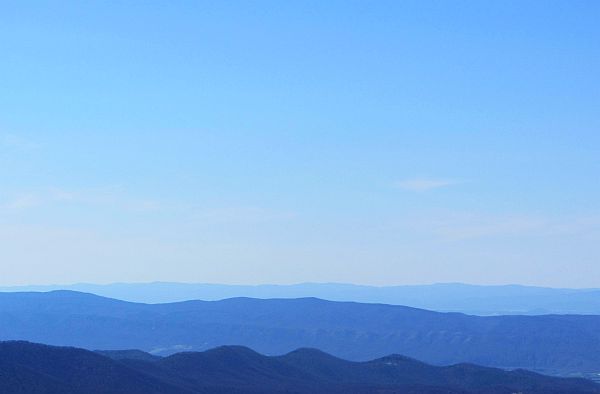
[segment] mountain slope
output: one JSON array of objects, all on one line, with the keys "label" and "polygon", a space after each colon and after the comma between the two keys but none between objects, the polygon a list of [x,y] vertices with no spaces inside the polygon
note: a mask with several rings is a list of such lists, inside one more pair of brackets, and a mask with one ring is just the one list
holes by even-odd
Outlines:
[{"label": "mountain slope", "polygon": [[151,283],[118,283],[102,285],[86,284],[39,286],[0,287],[0,291],[22,292],[31,291],[74,290],[133,302],[154,303],[177,302],[194,299],[217,300],[236,297],[268,298],[291,298],[314,297],[335,301],[347,301],[404,305],[438,311],[459,312],[477,315],[524,314],[600,314],[600,289],[566,289],[513,285],[491,286],[483,286],[454,283],[423,285],[389,286],[380,287],[334,283],[306,283],[290,285],[231,285],[155,282]]},{"label": "mountain slope", "polygon": [[222,345],[244,345],[266,354],[282,354],[301,347],[317,348],[344,359],[365,360],[381,357],[392,352],[402,354],[438,365],[466,362],[502,368],[521,368],[561,373],[579,372],[596,373],[600,371],[600,316],[584,316],[570,315],[477,317],[454,313],[440,313],[399,306],[324,301],[317,299],[283,299],[263,300],[240,298],[214,302],[194,301],[169,304],[136,304],[79,293],[62,291],[46,293],[0,293],[0,340],[19,339],[56,345],[66,345],[94,349],[139,349],[156,354],[168,354],[186,350],[204,350]]},{"label": "mountain slope", "polygon": [[600,386],[586,380],[554,378],[523,371],[507,371],[464,364],[447,367],[434,367],[409,358],[395,355],[367,362],[348,362],[315,350],[301,349],[283,356],[268,357],[243,347],[222,347],[199,353],[192,352],[176,354],[165,358],[149,359],[126,359],[114,360],[92,352],[74,348],[55,347],[19,341],[15,342],[0,342],[0,388],[4,394],[94,394],[143,393],[180,394],[229,393],[264,394],[355,393],[371,394],[380,393],[461,394],[490,393],[507,394],[517,392],[525,394],[550,394],[554,393],[589,394],[600,394]]},{"label": "mountain slope", "polygon": [[170,385],[97,354],[81,349],[48,346],[19,341],[9,342],[0,342],[0,392],[14,394],[74,394],[78,393],[95,394],[186,394],[185,390]]}]

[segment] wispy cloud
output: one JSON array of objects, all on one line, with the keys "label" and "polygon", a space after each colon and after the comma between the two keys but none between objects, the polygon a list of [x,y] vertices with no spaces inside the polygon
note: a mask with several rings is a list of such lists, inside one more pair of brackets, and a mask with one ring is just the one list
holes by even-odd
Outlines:
[{"label": "wispy cloud", "polygon": [[38,144],[32,141],[17,134],[0,132],[0,148],[23,149],[33,149],[38,147]]},{"label": "wispy cloud", "polygon": [[41,199],[35,194],[28,193],[18,195],[0,204],[0,211],[14,213],[29,209],[38,206],[42,203]]},{"label": "wispy cloud", "polygon": [[188,209],[193,217],[204,222],[223,223],[241,222],[248,223],[253,223],[293,219],[298,216],[295,212],[289,211],[279,211],[253,206],[231,206],[227,207],[207,208],[196,207]]},{"label": "wispy cloud", "polygon": [[20,214],[38,210],[53,209],[61,207],[78,206],[91,211],[97,208],[108,209],[126,213],[149,213],[158,212],[167,213],[174,216],[184,216],[190,220],[205,223],[258,223],[293,219],[297,216],[295,212],[274,210],[258,206],[207,204],[193,204],[178,202],[169,202],[136,196],[132,196],[119,186],[107,186],[109,187],[78,189],[52,188],[37,191],[17,193],[0,198],[0,214]]},{"label": "wispy cloud", "polygon": [[101,188],[78,190],[70,190],[58,188],[53,188],[34,192],[22,193],[16,194],[7,198],[0,202],[0,213],[10,213],[12,214],[38,208],[59,205],[80,205],[100,207],[112,207],[121,210],[135,212],[145,212],[154,211],[160,208],[160,204],[153,200],[130,197],[118,187]]},{"label": "wispy cloud", "polygon": [[423,192],[427,191],[446,187],[454,185],[461,183],[460,181],[449,179],[425,178],[413,178],[409,179],[405,179],[395,183],[395,186],[401,189],[416,192]]},{"label": "wispy cloud", "polygon": [[499,237],[515,237],[513,238],[564,236],[575,235],[582,237],[592,234],[598,234],[600,230],[600,217],[596,215],[574,216],[559,216],[509,215],[499,215],[464,213],[462,214],[453,214],[417,221],[413,228],[419,228],[423,231],[434,234],[444,239],[453,241],[475,239]]},{"label": "wispy cloud", "polygon": [[64,203],[75,203],[93,206],[106,206],[128,211],[141,212],[154,211],[160,208],[160,203],[154,200],[135,197],[130,196],[121,186],[109,186],[108,187],[81,189],[83,190],[72,190],[56,188],[49,190],[46,195],[49,201]]}]

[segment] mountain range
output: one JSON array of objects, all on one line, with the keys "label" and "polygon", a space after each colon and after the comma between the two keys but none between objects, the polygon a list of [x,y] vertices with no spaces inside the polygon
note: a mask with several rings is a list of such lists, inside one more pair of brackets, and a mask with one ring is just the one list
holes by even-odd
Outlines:
[{"label": "mountain range", "polygon": [[347,360],[363,361],[398,353],[436,365],[447,365],[464,362],[507,369],[522,368],[557,375],[600,373],[600,316],[560,315],[528,316],[473,316],[457,313],[442,313],[401,306],[327,301],[314,298],[288,299],[268,299],[235,298],[219,301],[192,301],[162,304],[132,303],[69,290],[43,293],[0,293],[0,340],[25,340],[53,345],[65,345],[91,349],[139,349],[157,355],[166,355],[183,351],[200,351],[224,345],[243,345],[267,355],[280,355],[302,347],[316,348]]},{"label": "mountain range", "polygon": [[492,286],[483,286],[454,283],[425,285],[380,287],[333,283],[307,283],[291,285],[231,285],[155,282],[151,283],[76,284],[68,285],[0,287],[0,291],[37,291],[70,290],[91,293],[107,297],[134,302],[149,303],[160,303],[177,302],[197,299],[210,301],[237,297],[268,298],[291,298],[314,297],[334,301],[346,301],[403,305],[444,312],[459,312],[476,315],[537,314],[600,314],[600,289],[564,289],[514,285]]},{"label": "mountain range", "polygon": [[399,355],[392,355],[365,362],[352,362],[340,359],[314,349],[299,349],[281,356],[267,357],[244,347],[235,346],[221,347],[203,352],[185,352],[162,358],[136,351],[127,351],[135,358],[126,358],[124,352],[96,352],[68,347],[56,347],[20,341],[0,342],[0,392],[14,394],[215,394],[223,393],[274,394],[332,393],[377,394],[473,394],[477,393],[506,394],[516,393],[529,394],[556,394],[560,393],[583,394],[600,393],[600,386],[584,379],[553,378],[522,370],[507,371],[468,364],[460,364],[444,367],[436,367]]}]

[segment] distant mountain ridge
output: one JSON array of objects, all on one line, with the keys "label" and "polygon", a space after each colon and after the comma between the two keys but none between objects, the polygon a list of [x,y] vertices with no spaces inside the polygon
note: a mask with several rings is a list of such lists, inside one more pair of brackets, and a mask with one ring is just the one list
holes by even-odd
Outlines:
[{"label": "distant mountain ridge", "polygon": [[252,394],[312,394],[316,393],[393,394],[510,394],[518,392],[525,394],[591,394],[600,393],[600,385],[583,379],[569,379],[549,377],[522,370],[507,371],[468,364],[461,364],[445,367],[435,367],[410,358],[395,355],[360,363],[343,360],[313,349],[299,349],[281,356],[271,357],[262,355],[248,348],[236,346],[221,347],[202,352],[179,353],[165,358],[141,357],[139,351],[129,351],[135,358],[122,358],[123,354],[106,351],[101,354],[70,347],[56,347],[20,341],[0,342],[0,392],[14,394],[215,394],[223,393]]},{"label": "distant mountain ridge", "polygon": [[159,282],[152,283],[119,283],[103,285],[87,284],[40,286],[0,287],[0,291],[37,291],[70,290],[84,292],[133,302],[152,303],[176,302],[199,299],[208,301],[239,297],[264,298],[293,298],[314,297],[334,301],[348,301],[400,305],[445,312],[458,312],[476,315],[538,314],[600,314],[600,289],[562,289],[515,285],[489,286],[470,285],[455,283],[424,285],[378,287],[335,283],[307,283],[292,285],[260,285],[254,286],[240,285],[198,284]]},{"label": "distant mountain ridge", "polygon": [[384,356],[391,353],[403,354],[436,365],[446,365],[465,362],[499,368],[522,368],[555,374],[600,373],[600,316],[558,315],[532,316],[471,316],[458,313],[441,313],[401,306],[326,301],[314,298],[292,299],[261,299],[237,298],[220,301],[191,301],[167,304],[138,304],[72,291],[56,291],[47,293],[0,293],[0,340],[26,340],[54,345],[67,345],[90,349],[139,349],[162,355],[185,351],[200,351],[223,345],[243,345],[269,355],[283,354],[301,347],[316,348],[344,359],[362,361]]}]

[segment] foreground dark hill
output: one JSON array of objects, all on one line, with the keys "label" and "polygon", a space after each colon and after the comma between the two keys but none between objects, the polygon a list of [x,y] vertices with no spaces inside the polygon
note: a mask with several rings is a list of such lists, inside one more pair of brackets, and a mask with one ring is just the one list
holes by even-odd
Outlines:
[{"label": "foreground dark hill", "polygon": [[404,354],[438,366],[466,362],[502,368],[521,368],[559,374],[600,372],[600,316],[585,316],[571,315],[478,317],[454,313],[440,313],[399,306],[324,301],[317,299],[282,299],[264,300],[240,298],[214,302],[196,301],[168,304],[137,304],[80,293],[60,291],[47,293],[0,293],[0,341],[21,339],[56,345],[66,345],[92,349],[139,349],[157,354],[169,354],[184,350],[204,350],[222,345],[245,345],[264,354],[277,355],[302,347],[316,348],[348,360],[367,360],[393,353]]},{"label": "foreground dark hill", "polygon": [[264,298],[262,299],[315,297],[334,301],[348,301],[412,306],[429,310],[459,312],[475,315],[538,314],[600,314],[600,289],[566,289],[513,285],[491,286],[483,286],[454,283],[423,285],[387,286],[381,287],[335,283],[306,283],[290,285],[232,285],[155,282],[145,283],[85,284],[36,286],[0,287],[0,291],[37,291],[70,290],[96,294],[101,296],[142,303],[161,303],[185,301],[194,299],[209,300],[218,300],[237,297]]},{"label": "foreground dark hill", "polygon": [[157,394],[244,393],[253,394],[298,393],[340,393],[371,394],[380,393],[429,394],[511,393],[536,394],[568,393],[575,394],[587,394],[600,393],[600,385],[581,379],[554,378],[520,370],[510,372],[468,364],[462,364],[445,367],[434,367],[406,357],[393,355],[367,362],[348,362],[313,349],[301,349],[282,356],[267,357],[243,347],[222,347],[203,352],[179,353],[165,358],[145,357],[139,352],[130,352],[136,359],[122,358],[123,352],[104,352],[113,358],[77,348],[55,347],[19,341],[11,342],[0,342],[0,392],[10,394]]},{"label": "foreground dark hill", "polygon": [[147,375],[125,367],[108,358],[86,350],[73,348],[62,348],[24,342],[0,342],[0,393],[13,394],[105,394],[185,394],[184,390],[179,389]]}]

